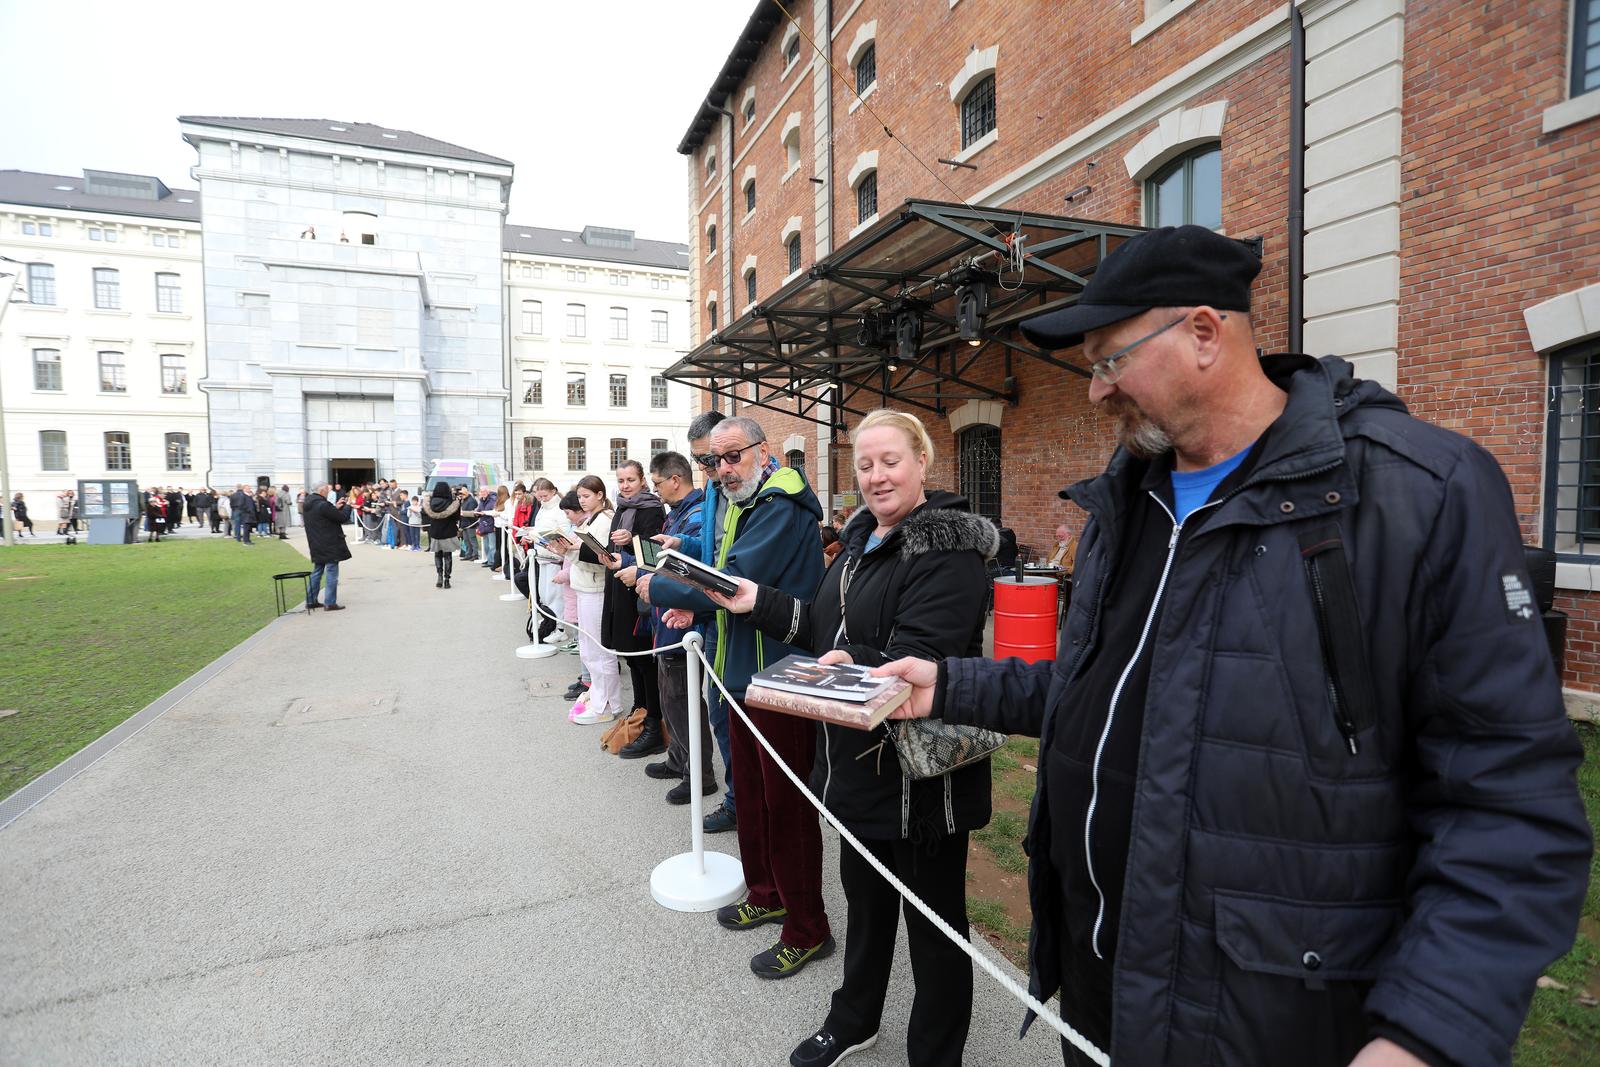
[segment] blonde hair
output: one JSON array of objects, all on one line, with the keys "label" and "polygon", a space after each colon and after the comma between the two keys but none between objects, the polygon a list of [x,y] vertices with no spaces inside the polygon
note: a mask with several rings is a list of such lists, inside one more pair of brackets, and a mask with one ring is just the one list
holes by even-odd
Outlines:
[{"label": "blonde hair", "polygon": [[923,453],[929,466],[934,463],[934,446],[922,422],[913,414],[885,409],[878,409],[869,413],[852,430],[849,436],[853,447],[861,434],[870,429],[882,426],[888,426],[898,430],[905,436],[912,451]]}]

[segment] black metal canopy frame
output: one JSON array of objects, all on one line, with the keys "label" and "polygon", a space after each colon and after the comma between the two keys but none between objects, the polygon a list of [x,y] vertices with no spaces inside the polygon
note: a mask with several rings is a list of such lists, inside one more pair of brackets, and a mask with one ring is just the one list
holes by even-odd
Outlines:
[{"label": "black metal canopy frame", "polygon": [[[701,388],[717,396],[834,426],[889,402],[942,415],[952,406],[974,399],[1018,400],[1011,362],[1016,353],[1086,377],[1088,370],[1028,345],[1016,330],[1018,320],[1074,303],[1106,254],[1143,228],[1064,217],[912,199],[717,332],[665,372],[667,378]],[[977,381],[972,369],[991,355],[1005,360],[999,387]],[[736,393],[741,382],[754,385],[751,397]]]}]

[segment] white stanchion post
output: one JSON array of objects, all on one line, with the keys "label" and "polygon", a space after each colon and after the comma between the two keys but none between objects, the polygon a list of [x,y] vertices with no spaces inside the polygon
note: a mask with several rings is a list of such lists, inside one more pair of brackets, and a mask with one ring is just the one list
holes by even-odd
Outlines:
[{"label": "white stanchion post", "polygon": [[[513,527],[508,526],[500,529],[500,535],[502,562],[501,572],[503,581],[510,582],[514,581],[512,572],[514,567],[514,549],[511,543],[511,535]],[[507,592],[500,594],[499,599],[503,602],[521,601],[523,597],[514,588]],[[530,583],[532,578],[530,573]]]},{"label": "white stanchion post", "polygon": [[701,791],[703,761],[707,754],[702,749],[700,723],[702,692],[701,663],[699,656],[704,637],[692,630],[684,640],[687,673],[689,774],[687,780],[689,785],[692,851],[671,857],[657,865],[651,876],[651,893],[656,902],[670,909],[688,912],[710,911],[741,899],[746,890],[741,861],[723,853],[704,851],[703,806]]},{"label": "white stanchion post", "polygon": [[527,601],[530,620],[534,620],[534,638],[532,643],[521,645],[514,652],[519,659],[542,659],[559,653],[558,647],[543,643],[537,636],[542,627],[542,618],[536,607],[539,576],[539,568],[543,565],[530,552],[529,563],[529,595]]}]

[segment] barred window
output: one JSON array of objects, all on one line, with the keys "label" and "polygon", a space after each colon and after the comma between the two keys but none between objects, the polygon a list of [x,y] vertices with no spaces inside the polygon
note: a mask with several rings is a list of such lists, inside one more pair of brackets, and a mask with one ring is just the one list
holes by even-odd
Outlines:
[{"label": "barred window", "polygon": [[800,43],[798,35],[790,39],[785,49],[784,57],[785,63],[785,70],[791,66],[798,60],[800,52]]},{"label": "barred window", "polygon": [[798,449],[788,450],[785,457],[786,461],[785,465],[790,468],[804,470],[805,464],[805,454],[803,450]]},{"label": "barred window", "polygon": [[661,310],[651,311],[651,342],[664,344],[668,342],[668,312]]},{"label": "barred window", "polygon": [[115,269],[101,268],[93,268],[95,308],[116,310],[121,309],[119,272]]},{"label": "barred window", "polygon": [[189,433],[166,433],[165,438],[166,470],[171,471],[187,471],[192,469],[190,438]]},{"label": "barred window", "polygon": [[587,375],[582,372],[569,372],[567,376],[567,405],[572,406],[586,406],[586,393]]},{"label": "barred window", "polygon": [[756,111],[754,96],[745,99],[742,110],[744,122],[747,124],[753,120]]},{"label": "barred window", "polygon": [[968,92],[961,105],[961,145],[966,148],[996,128],[996,108],[995,77],[991,75],[982,80]]},{"label": "barred window", "polygon": [[53,264],[34,263],[28,265],[28,285],[29,301],[34,304],[53,306],[56,302],[56,284]]},{"label": "barred window", "polygon": [[543,334],[542,311],[542,302],[538,300],[523,300],[522,305],[522,331],[524,335],[536,336]]},{"label": "barred window", "polygon": [[800,270],[802,259],[800,236],[796,234],[790,238],[787,245],[788,273],[792,274]]},{"label": "barred window", "polygon": [[623,408],[627,407],[628,380],[626,374],[610,374],[608,383],[609,401],[610,406],[614,408]]},{"label": "barred window", "polygon": [[100,373],[100,391],[108,393],[126,393],[127,389],[125,360],[123,353],[115,351],[102,351],[98,353]]},{"label": "barred window", "polygon": [[181,289],[178,275],[174,273],[156,273],[156,303],[158,312],[176,314],[182,311]]},{"label": "barred window", "polygon": [[621,467],[627,459],[628,443],[625,438],[612,438],[609,442],[609,469],[615,470]]},{"label": "barred window", "polygon": [[42,391],[61,391],[63,387],[61,357],[58,349],[33,349],[34,389]]},{"label": "barred window", "polygon": [[523,437],[523,470],[531,472],[544,470],[543,442],[541,437],[533,436]]},{"label": "barred window", "polygon": [[754,211],[756,204],[756,185],[753,178],[744,185],[744,195],[746,210],[747,213]]},{"label": "barred window", "polygon": [[708,253],[714,253],[717,249],[717,227],[713,224],[707,228]]},{"label": "barred window", "polygon": [[856,92],[861,95],[876,82],[876,58],[875,45],[868,45],[858,58],[855,65],[856,85]]},{"label": "barred window", "polygon": [[651,379],[651,409],[666,409],[668,405],[668,388],[667,379],[661,375],[654,375]]},{"label": "barred window", "polygon": [[1600,344],[1591,340],[1551,356],[1551,401],[1548,414],[1546,486],[1545,543],[1564,558],[1592,560],[1600,556]]},{"label": "barred window", "polygon": [[858,224],[864,223],[878,213],[877,181],[876,170],[869,172],[859,179],[856,189],[856,194],[858,210]]},{"label": "barred window", "polygon": [[178,395],[187,393],[186,360],[182,354],[162,354],[160,358],[162,392],[168,395]]},{"label": "barred window", "polygon": [[567,466],[569,471],[584,471],[587,467],[586,439],[578,437],[574,437],[567,440]]},{"label": "barred window", "polygon": [[958,439],[958,481],[960,494],[966,498],[974,511],[998,525],[1001,521],[1002,466],[1000,429],[993,425],[977,424],[961,432]]},{"label": "barred window", "polygon": [[609,336],[611,340],[628,340],[628,313],[625,308],[617,307],[611,307],[609,314]]},{"label": "barred window", "polygon": [[130,435],[123,431],[104,432],[106,470],[132,470],[131,456]]},{"label": "barred window", "polygon": [[581,304],[568,304],[566,311],[566,336],[576,338],[586,338],[586,307]]},{"label": "barred window", "polygon": [[542,370],[527,369],[522,372],[523,394],[523,403],[530,405],[543,405],[542,386],[543,374]]},{"label": "barred window", "polygon": [[757,279],[755,270],[750,270],[745,276],[748,303],[754,303],[757,297]]},{"label": "barred window", "polygon": [[68,469],[68,461],[66,432],[61,430],[44,430],[39,432],[39,444],[42,470],[51,471],[64,471]]}]

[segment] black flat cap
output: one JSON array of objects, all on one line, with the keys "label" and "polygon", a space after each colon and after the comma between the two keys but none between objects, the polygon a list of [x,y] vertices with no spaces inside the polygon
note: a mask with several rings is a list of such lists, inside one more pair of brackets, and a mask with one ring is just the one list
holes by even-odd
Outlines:
[{"label": "black flat cap", "polygon": [[1077,304],[1022,321],[1019,326],[1025,338],[1044,349],[1061,349],[1081,343],[1085,333],[1132,318],[1154,308],[1208,306],[1221,310],[1250,311],[1250,286],[1262,267],[1260,259],[1250,246],[1197,225],[1157,228],[1129,239],[1108,255],[1091,277]]}]

